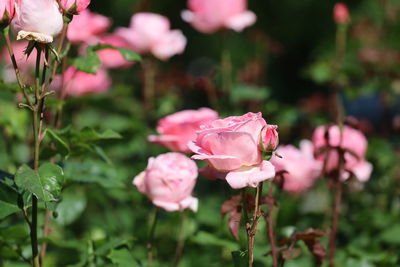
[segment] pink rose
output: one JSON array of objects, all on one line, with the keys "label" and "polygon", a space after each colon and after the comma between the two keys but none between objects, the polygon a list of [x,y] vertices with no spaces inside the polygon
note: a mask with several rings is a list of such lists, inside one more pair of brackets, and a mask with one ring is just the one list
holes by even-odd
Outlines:
[{"label": "pink rose", "polygon": [[336,3],[334,7],[334,11],[333,16],[336,23],[341,24],[346,24],[350,22],[350,17],[348,8],[346,4],[342,3]]},{"label": "pink rose", "polygon": [[68,29],[67,36],[71,43],[77,44],[78,43],[84,43],[91,44],[97,42],[99,36],[108,30],[111,25],[111,19],[108,18],[102,15],[90,12],[87,8],[80,13],[80,14],[75,16],[70,24],[69,23]]},{"label": "pink rose", "polygon": [[61,6],[64,11],[65,12],[69,14],[77,14],[81,12],[87,8],[91,1],[92,0],[59,0]]},{"label": "pink rose", "polygon": [[220,29],[225,28],[232,29],[239,32],[255,23],[256,19],[256,15],[247,9],[247,0],[189,0],[188,3],[189,10],[182,11],[182,19],[192,24],[193,27],[204,33],[212,33]]},{"label": "pink rose", "polygon": [[168,211],[180,211],[188,208],[197,211],[198,203],[198,199],[191,195],[195,185],[198,174],[197,167],[194,161],[193,161],[184,155],[179,153],[172,152],[157,156],[156,158],[150,158],[146,170],[142,172],[134,178],[133,183],[138,189],[142,193],[148,196],[155,206],[163,208]]},{"label": "pink rose", "polygon": [[[102,64],[105,68],[125,68],[131,66],[134,62],[127,61],[121,54],[117,49],[109,48],[108,49],[104,49],[97,51],[97,54],[101,60]],[[112,35],[107,35],[100,37],[100,44],[109,45],[122,48],[128,48],[129,46],[126,41],[122,38],[115,34],[110,34]]]},{"label": "pink rose", "polygon": [[3,26],[5,26],[9,24],[13,18],[15,14],[15,4],[16,0],[1,0],[0,3],[0,24]]},{"label": "pink rose", "polygon": [[[32,78],[31,77],[35,67],[36,59],[36,50],[35,48],[27,59],[27,55],[23,54],[28,45],[28,41],[22,40],[23,41],[12,42],[12,46],[15,58],[19,69],[23,78],[26,79]],[[13,67],[9,53],[6,47],[3,47],[3,49],[1,52],[1,60],[6,63],[6,67],[3,74],[3,78],[8,82],[16,82],[15,72]],[[44,57],[42,52],[42,61]]]},{"label": "pink rose", "polygon": [[269,125],[263,129],[262,133],[263,137],[262,139],[263,145],[263,150],[267,152],[271,152],[275,150],[277,147],[279,143],[279,139],[278,135],[277,126],[275,125]]},{"label": "pink rose", "polygon": [[191,152],[187,145],[187,143],[196,139],[196,131],[200,130],[200,125],[208,123],[217,119],[219,115],[215,111],[208,108],[201,108],[197,110],[184,110],[165,117],[158,122],[157,131],[161,136],[149,136],[148,141],[163,145],[173,151],[186,152]]},{"label": "pink rose", "polygon": [[242,116],[235,116],[217,120],[203,126],[197,133],[197,139],[193,142],[189,142],[189,148],[196,154],[191,158],[199,160],[204,160],[208,163],[210,167],[219,172],[226,173],[225,178],[230,186],[235,189],[242,188],[247,186],[256,187],[259,182],[275,177],[275,169],[270,162],[262,160],[262,145],[261,133],[263,129],[267,124],[260,113],[248,113]]},{"label": "pink rose", "polygon": [[[97,74],[91,74],[79,71],[73,66],[71,66],[65,71],[63,79],[61,76],[57,76],[53,83],[53,87],[56,89],[60,89],[64,86],[67,93],[67,95],[76,97],[88,94],[97,94],[105,92],[111,87],[111,80],[106,71],[102,69],[97,70]],[[64,85],[61,84],[64,82]]]},{"label": "pink rose", "polygon": [[157,14],[149,13],[137,13],[131,18],[130,27],[128,28],[118,28],[116,33],[126,40],[131,46],[133,50],[140,54],[149,53],[160,59],[165,60],[176,54],[180,54],[184,51],[187,41],[180,30],[171,30],[169,20],[165,17]]},{"label": "pink rose", "polygon": [[20,0],[16,2],[15,9],[15,16],[12,22],[12,27],[17,34],[17,40],[23,39],[32,40],[43,43],[50,43],[53,41],[53,37],[57,36],[61,32],[63,25],[63,19],[57,3],[55,0]]},{"label": "pink rose", "polygon": [[313,146],[311,142],[307,140],[302,140],[300,143],[300,150],[291,145],[281,146],[276,151],[282,158],[275,156],[271,159],[271,163],[275,166],[277,172],[284,171],[283,178],[283,189],[288,192],[293,193],[300,193],[310,188],[318,177],[320,177],[322,169],[322,163],[314,158],[313,153]]},{"label": "pink rose", "polygon": [[318,158],[319,160],[323,161],[327,158],[325,169],[328,173],[337,170],[339,163],[339,155],[337,150],[330,149],[329,151],[323,152],[329,147],[340,148],[347,151],[344,154],[345,163],[344,166],[345,171],[342,178],[346,180],[349,176],[349,173],[353,173],[359,181],[367,181],[372,171],[372,165],[365,160],[365,156],[367,149],[368,143],[366,138],[362,132],[348,126],[343,127],[342,136],[339,128],[336,124],[331,126],[321,126],[316,129],[313,136],[313,141],[316,153],[320,150]]}]

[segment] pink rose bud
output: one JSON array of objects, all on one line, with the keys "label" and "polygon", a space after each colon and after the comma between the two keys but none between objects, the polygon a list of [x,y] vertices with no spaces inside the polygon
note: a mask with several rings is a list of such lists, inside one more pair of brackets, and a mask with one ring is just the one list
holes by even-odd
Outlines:
[{"label": "pink rose bud", "polygon": [[313,158],[313,146],[311,142],[307,140],[302,140],[300,143],[300,150],[291,145],[282,146],[278,147],[277,152],[281,157],[273,156],[271,162],[275,167],[277,172],[284,171],[283,178],[283,190],[284,190],[290,193],[300,193],[310,188],[321,174],[323,163]]},{"label": "pink rose bud", "polygon": [[196,140],[196,131],[200,130],[200,126],[215,120],[218,119],[218,113],[208,108],[201,108],[197,110],[185,110],[170,115],[163,118],[158,122],[157,131],[160,135],[158,136],[149,136],[148,141],[160,144],[174,151],[183,152],[188,152],[192,151],[187,147],[188,142]]},{"label": "pink rose bud", "polygon": [[111,80],[106,71],[102,69],[97,70],[97,74],[91,74],[79,71],[75,67],[71,66],[65,71],[63,79],[60,74],[56,78],[53,83],[53,89],[58,90],[65,88],[67,95],[77,97],[82,96],[88,94],[98,94],[106,92],[111,86]]},{"label": "pink rose bud", "polygon": [[60,4],[64,12],[70,14],[75,15],[81,12],[87,8],[91,1],[92,0],[59,0]]},{"label": "pink rose bud", "polygon": [[350,177],[352,173],[359,181],[364,182],[368,180],[372,171],[372,165],[365,160],[365,156],[368,145],[368,141],[362,132],[348,126],[344,126],[341,133],[340,128],[336,125],[331,126],[321,126],[316,129],[313,136],[313,142],[315,150],[317,153],[317,158],[323,162],[326,162],[325,171],[329,173],[330,172],[337,171],[339,164],[339,154],[337,150],[331,148],[340,148],[345,151],[344,156],[345,163],[342,177],[343,181]]},{"label": "pink rose bud", "polygon": [[42,43],[49,43],[53,42],[53,38],[59,34],[63,27],[63,19],[57,3],[55,0],[20,0],[16,1],[15,10],[15,16],[12,22],[12,26],[17,35],[17,40],[24,39],[31,40]]},{"label": "pink rose bud", "polygon": [[247,0],[188,0],[188,6],[189,10],[182,11],[182,18],[200,32],[207,33],[212,33],[223,28],[232,29],[238,32],[242,31],[245,28],[255,23],[256,19],[256,15],[247,9]]},{"label": "pink rose bud", "polygon": [[116,33],[127,41],[135,52],[142,54],[149,53],[162,60],[166,60],[174,55],[183,53],[186,46],[187,41],[186,39],[180,30],[171,30],[168,18],[157,14],[149,13],[136,13],[131,19],[129,28],[119,28]]},{"label": "pink rose bud", "polygon": [[333,14],[335,22],[339,24],[346,24],[350,22],[350,17],[348,8],[346,4],[342,3],[336,3],[334,7],[334,14]]},{"label": "pink rose bud", "polygon": [[278,133],[277,128],[279,128],[275,125],[268,125],[263,129],[262,134],[262,143],[264,151],[268,152],[272,152],[273,151],[277,148],[279,141]]},{"label": "pink rose bud", "polygon": [[6,26],[9,25],[15,14],[15,0],[1,0],[0,3],[0,23],[2,26]]},{"label": "pink rose bud", "polygon": [[179,153],[172,152],[157,156],[156,158],[150,158],[146,170],[142,172],[134,178],[133,183],[138,189],[142,193],[148,196],[155,206],[160,207],[170,212],[177,211],[181,211],[185,209],[190,209],[197,212],[198,203],[198,199],[192,196],[192,192],[195,186],[198,174],[197,166],[194,161],[184,155]]},{"label": "pink rose bud", "polygon": [[191,158],[199,160],[205,160],[211,168],[219,172],[226,173],[225,179],[232,188],[236,189],[243,188],[248,186],[255,187],[262,181],[275,177],[275,170],[272,164],[268,161],[262,161],[262,148],[260,143],[260,139],[262,130],[267,124],[260,113],[248,113],[242,116],[235,116],[217,120],[207,124],[203,125],[197,133],[197,137],[195,141],[188,144],[190,149],[196,154]]},{"label": "pink rose bud", "polygon": [[71,43],[76,44],[83,43],[90,44],[97,43],[100,35],[106,32],[111,25],[111,19],[108,18],[102,15],[90,12],[87,8],[80,13],[80,14],[75,16],[69,25],[67,33],[67,37]]}]

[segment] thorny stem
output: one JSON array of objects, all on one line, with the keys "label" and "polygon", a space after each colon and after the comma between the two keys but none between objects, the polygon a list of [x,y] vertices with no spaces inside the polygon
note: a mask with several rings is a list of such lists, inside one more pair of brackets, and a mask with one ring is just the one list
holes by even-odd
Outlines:
[{"label": "thorny stem", "polygon": [[28,105],[28,106],[32,106],[31,100],[30,99],[26,90],[26,85],[25,85],[21,76],[15,56],[13,50],[10,38],[9,31],[9,27],[6,27],[3,31],[3,35],[5,39],[7,48],[10,56],[15,73],[18,84],[21,89],[26,101]]},{"label": "thorny stem", "polygon": [[261,202],[262,190],[263,183],[261,182],[260,182],[256,189],[255,200],[255,206],[253,215],[250,222],[246,225],[246,229],[248,240],[248,267],[252,267],[254,262],[254,249],[255,237],[257,230],[258,220],[261,215],[261,210],[260,206]]},{"label": "thorny stem", "polygon": [[[274,204],[272,201],[269,204],[268,211],[265,215],[265,218],[267,222],[268,228],[268,237],[271,247],[271,254],[273,262],[273,266],[276,267],[278,266],[277,248],[276,245],[274,230],[273,219],[273,212]],[[273,199],[273,184],[271,180],[268,191],[268,198],[271,200]]]},{"label": "thorny stem", "polygon": [[175,257],[173,265],[173,267],[177,267],[178,266],[181,259],[185,243],[186,231],[187,219],[187,215],[184,210],[181,213],[181,223],[179,231],[178,240],[175,253]]},{"label": "thorny stem", "polygon": [[153,260],[153,243],[156,227],[157,224],[160,211],[161,210],[157,207],[155,211],[155,212],[152,224],[150,230],[148,238],[147,247],[147,253],[148,259],[147,266],[150,267],[152,266]]}]

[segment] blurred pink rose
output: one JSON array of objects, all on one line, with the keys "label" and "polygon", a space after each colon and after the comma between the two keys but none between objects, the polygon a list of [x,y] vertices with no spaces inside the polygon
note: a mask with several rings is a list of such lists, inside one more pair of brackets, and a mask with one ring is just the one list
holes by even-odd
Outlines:
[{"label": "blurred pink rose", "polygon": [[0,24],[3,26],[5,26],[9,24],[13,18],[15,14],[15,4],[16,0],[1,0],[0,3]]},{"label": "blurred pink rose", "polygon": [[181,211],[188,208],[194,211],[197,211],[198,203],[198,199],[193,197],[192,194],[196,181],[198,175],[197,166],[194,161],[182,154],[174,152],[164,154],[160,155],[155,158],[150,158],[146,170],[142,172],[134,178],[133,183],[138,189],[142,193],[148,196],[152,201],[155,206],[163,208],[168,211]]},{"label": "blurred pink rose", "polygon": [[149,13],[137,13],[131,18],[130,27],[128,28],[121,28],[117,29],[117,34],[123,38],[131,45],[132,49],[138,53],[150,53],[159,59],[166,60],[174,55],[183,53],[187,41],[180,30],[171,30],[169,20],[165,17],[157,14]]},{"label": "blurred pink rose", "polygon": [[348,8],[346,4],[342,3],[336,3],[334,7],[334,11],[333,16],[336,23],[341,24],[345,24],[350,22],[350,17]]},{"label": "blurred pink rose", "polygon": [[60,2],[61,6],[64,11],[65,12],[71,14],[77,14],[81,12],[87,8],[91,1],[92,0],[61,0]]},{"label": "blurred pink rose", "polygon": [[182,19],[192,24],[193,27],[204,33],[212,33],[222,28],[232,29],[239,32],[255,23],[256,19],[256,15],[247,9],[247,0],[188,0],[188,6],[189,10],[182,11]]},{"label": "blurred pink rose", "polygon": [[149,136],[148,141],[163,145],[173,151],[186,152],[191,152],[187,145],[189,141],[194,141],[196,138],[196,131],[200,130],[200,125],[205,124],[218,119],[218,113],[208,108],[201,108],[197,110],[185,110],[170,115],[163,118],[158,122],[157,131],[161,136]]},{"label": "blurred pink rose", "polygon": [[268,152],[272,152],[273,151],[277,148],[279,141],[278,133],[276,125],[268,125],[263,129],[262,133],[263,139],[262,137],[263,146],[263,150]]},{"label": "blurred pink rose", "polygon": [[[36,50],[35,48],[27,59],[27,55],[23,54],[28,45],[28,41],[22,40],[18,41],[12,43],[12,46],[14,54],[20,73],[24,80],[32,78],[32,74],[34,70],[36,61]],[[9,53],[6,47],[3,47],[0,56],[1,61],[5,64],[5,68],[2,74],[3,79],[7,82],[16,82],[16,78],[14,69],[11,60]],[[42,52],[42,61],[44,57]]]},{"label": "blurred pink rose", "polygon": [[[104,49],[97,51],[97,54],[101,60],[102,64],[105,68],[125,68],[131,66],[134,62],[127,61],[121,54],[117,49],[109,48],[108,49]],[[115,34],[106,35],[101,37],[100,38],[99,44],[110,45],[122,48],[128,48],[129,46],[125,40],[119,36]]]},{"label": "blurred pink rose", "polygon": [[262,181],[273,178],[275,174],[275,170],[273,166],[270,162],[262,160],[261,133],[263,129],[267,124],[260,113],[248,113],[242,116],[234,116],[223,119],[216,120],[208,124],[202,126],[200,131],[197,132],[197,139],[193,142],[189,142],[189,148],[196,154],[192,158],[194,159],[207,161],[210,167],[219,172],[226,173],[225,178],[231,187],[236,189],[248,186],[255,187]]},{"label": "blurred pink rose", "polygon": [[343,127],[342,137],[341,134],[340,129],[337,125],[330,126],[321,126],[316,129],[314,133],[313,140],[315,151],[319,154],[318,159],[324,162],[327,156],[325,171],[330,172],[337,170],[339,162],[339,156],[338,151],[332,149],[327,152],[323,152],[324,148],[331,147],[340,148],[347,151],[344,154],[345,163],[344,165],[345,171],[342,176],[343,179],[347,179],[350,173],[354,174],[359,181],[364,182],[368,180],[372,171],[372,165],[365,160],[365,156],[367,149],[368,143],[366,138],[362,132],[348,126]]},{"label": "blurred pink rose", "polygon": [[293,193],[300,193],[310,188],[318,177],[320,177],[322,169],[322,163],[314,158],[313,151],[313,146],[311,142],[307,140],[302,140],[300,143],[300,150],[291,145],[279,146],[276,152],[283,158],[275,156],[271,159],[271,163],[275,166],[277,172],[282,171],[287,171],[283,175],[283,189],[288,192]]},{"label": "blurred pink rose", "polygon": [[[76,97],[88,94],[97,94],[106,92],[111,86],[111,80],[106,71],[102,69],[97,70],[97,74],[91,74],[79,71],[75,67],[71,66],[65,71],[63,79],[59,74],[56,78],[53,83],[53,87],[56,89],[60,89],[64,86],[67,93],[67,95]],[[61,84],[64,82],[64,85]]]},{"label": "blurred pink rose", "polygon": [[102,15],[90,12],[87,8],[78,15],[74,16],[72,22],[69,24],[68,29],[67,36],[71,43],[77,44],[78,43],[84,43],[91,44],[97,41],[99,36],[108,30],[111,25],[111,19],[108,18]]},{"label": "blurred pink rose", "polygon": [[53,41],[53,37],[57,36],[61,32],[63,25],[63,19],[57,3],[55,0],[20,0],[16,1],[15,10],[15,16],[12,22],[12,26],[15,32],[18,34],[17,39],[23,39],[32,40],[43,43],[50,43]]}]

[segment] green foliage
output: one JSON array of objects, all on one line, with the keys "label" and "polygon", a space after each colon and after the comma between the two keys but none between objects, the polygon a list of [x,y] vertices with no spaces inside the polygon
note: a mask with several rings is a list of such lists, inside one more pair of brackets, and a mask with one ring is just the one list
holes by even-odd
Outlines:
[{"label": "green foliage", "polygon": [[64,173],[61,167],[50,163],[46,163],[41,165],[38,170],[33,170],[28,165],[24,165],[17,170],[15,177],[15,182],[17,186],[35,195],[39,200],[43,200],[45,202],[56,201],[59,199],[63,182],[64,182]]}]

